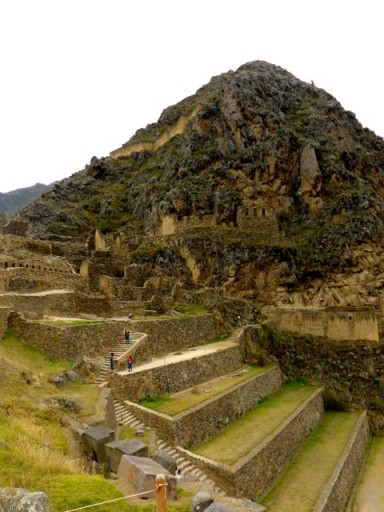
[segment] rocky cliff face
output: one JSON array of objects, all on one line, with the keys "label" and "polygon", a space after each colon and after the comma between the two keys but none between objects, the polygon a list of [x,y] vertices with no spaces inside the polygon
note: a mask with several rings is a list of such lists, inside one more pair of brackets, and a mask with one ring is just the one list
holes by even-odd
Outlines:
[{"label": "rocky cliff face", "polygon": [[381,291],[384,281],[384,260],[382,256],[382,238],[384,214],[384,141],[369,130],[363,128],[351,112],[344,111],[336,99],[323,90],[299,80],[282,68],[263,62],[253,62],[214,78],[194,95],[164,110],[158,122],[138,131],[124,146],[102,159],[93,158],[84,170],[61,182],[19,214],[19,218],[30,222],[29,234],[35,238],[86,237],[97,227],[104,232],[123,232],[128,241],[134,237],[138,245],[131,258],[152,266],[158,273],[176,276],[184,285],[220,288],[225,294],[251,300],[261,308],[273,305],[348,306],[375,305],[380,313]]}]

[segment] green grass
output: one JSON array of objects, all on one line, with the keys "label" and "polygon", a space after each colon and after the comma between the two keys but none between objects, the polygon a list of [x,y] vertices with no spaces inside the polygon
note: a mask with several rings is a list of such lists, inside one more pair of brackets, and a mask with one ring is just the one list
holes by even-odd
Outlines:
[{"label": "green grass", "polygon": [[10,332],[6,332],[4,336],[0,341],[0,357],[20,369],[24,368],[32,373],[36,376],[50,376],[72,367],[71,363],[59,360],[32,347],[24,343]]},{"label": "green grass", "polygon": [[[84,384],[80,381],[69,382],[62,388],[58,388],[50,382],[51,376],[71,368],[71,364],[51,357],[25,344],[9,331],[0,341],[0,441],[0,487],[22,487],[32,492],[45,491],[49,498],[51,512],[64,512],[71,509],[124,497],[115,484],[99,475],[89,475],[78,453],[69,456],[70,451],[68,419],[73,415],[55,405],[53,400],[58,397],[74,398],[80,409],[78,416],[90,416],[95,414],[95,404],[101,391],[97,386]],[[124,500],[99,506],[93,510],[107,512],[153,512],[155,504],[140,502],[136,499]],[[178,495],[180,502],[169,504],[169,512],[183,512],[189,510],[190,496],[180,491]],[[133,434],[125,432],[126,437]]]},{"label": "green grass", "polygon": [[90,320],[80,319],[82,320],[76,319],[47,319],[45,320],[40,320],[35,323],[37,323],[46,325],[50,325],[58,327],[65,327],[82,326],[94,324],[98,324],[103,323],[103,320]]},{"label": "green grass", "polygon": [[307,512],[313,510],[314,506],[343,452],[358,417],[360,413],[332,412],[326,413],[318,428],[312,433],[296,455],[278,483],[262,501],[263,505],[267,507],[269,512]]},{"label": "green grass", "polygon": [[200,305],[201,304],[179,304],[173,307],[173,309],[178,312],[183,316],[194,316],[207,314],[210,312],[208,307]]},{"label": "green grass", "polygon": [[119,439],[122,440],[127,439],[131,439],[138,440],[144,443],[148,444],[151,442],[152,438],[152,432],[148,430],[144,430],[144,435],[138,438],[135,434],[136,429],[126,426],[120,430],[119,435]]},{"label": "green grass", "polygon": [[[176,318],[181,318],[205,315],[210,313],[209,308],[198,304],[189,304],[185,305],[178,305],[174,306],[174,310],[181,314]],[[157,319],[162,319],[175,318],[174,316],[167,314],[154,313],[150,315],[145,315],[135,316],[136,319],[142,319],[146,320]]]},{"label": "green grass", "polygon": [[194,453],[224,464],[232,465],[245,456],[264,439],[271,433],[302,403],[315,391],[316,387],[306,386],[295,381],[284,386],[278,391],[266,399],[255,408],[249,411],[238,420],[231,423],[216,436],[193,449]]},{"label": "green grass", "polygon": [[384,480],[384,436],[376,436],[371,439],[367,461],[360,481],[357,486],[357,490],[352,509],[352,512],[375,510],[384,510],[384,488],[382,484]]},{"label": "green grass", "polygon": [[[74,398],[80,409],[80,415],[90,415],[95,413],[94,404],[100,392],[97,387],[83,384],[79,381],[70,383],[59,389],[49,381],[52,376],[70,368],[71,364],[51,357],[27,345],[9,332],[0,341],[0,439],[4,442],[0,446],[0,486],[24,487],[31,491],[44,491],[48,494],[52,512],[58,512],[122,495],[114,485],[100,477],[87,475],[82,461],[68,457],[69,449],[69,441],[63,427],[67,422],[67,412],[56,406],[54,399],[60,397]],[[128,506],[120,503],[120,508],[116,505],[105,507],[106,511],[128,510]]]},{"label": "green grass", "polygon": [[262,373],[267,368],[263,368],[251,365],[246,365],[242,371],[228,375],[222,378],[214,380],[203,385],[172,395],[162,395],[154,397],[147,397],[141,400],[140,404],[150,409],[172,416],[174,416],[194,407],[223,392]]}]

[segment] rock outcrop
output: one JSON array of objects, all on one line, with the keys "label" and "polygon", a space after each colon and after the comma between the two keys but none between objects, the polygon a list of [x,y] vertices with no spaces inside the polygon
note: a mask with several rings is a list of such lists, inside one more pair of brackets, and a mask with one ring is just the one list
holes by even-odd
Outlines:
[{"label": "rock outcrop", "polygon": [[99,253],[99,261],[119,244],[119,259],[114,268],[128,264],[144,265],[148,274],[171,278],[185,288],[211,288],[230,298],[250,302],[261,312],[270,307],[374,307],[383,322],[381,304],[384,270],[383,247],[384,195],[384,141],[359,123],[354,114],[344,110],[335,98],[325,91],[298,79],[280,67],[257,61],[215,77],[192,96],[164,110],[158,121],[138,131],[123,147],[100,159],[94,157],[85,169],[56,184],[52,190],[19,213],[17,221],[27,223],[29,237],[65,241],[86,241],[96,228],[114,240]]}]

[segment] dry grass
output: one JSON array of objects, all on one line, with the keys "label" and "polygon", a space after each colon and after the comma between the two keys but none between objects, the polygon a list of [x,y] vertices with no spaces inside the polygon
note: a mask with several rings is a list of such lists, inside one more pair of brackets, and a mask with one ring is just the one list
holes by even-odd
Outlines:
[{"label": "dry grass", "polygon": [[262,502],[269,512],[305,512],[312,511],[316,502],[333,471],[343,451],[360,413],[327,412],[318,428],[313,432],[296,455],[285,473],[277,484]]},{"label": "dry grass", "polygon": [[164,397],[157,397],[145,399],[139,403],[153,410],[172,416],[174,416],[190,409],[218,395],[223,392],[264,372],[267,368],[263,368],[249,365],[240,370],[221,378],[215,379],[209,382],[191,389],[172,395]]},{"label": "dry grass", "polygon": [[231,423],[216,436],[197,447],[193,451],[194,453],[225,464],[231,465],[247,454],[278,427],[290,414],[313,393],[316,388],[296,383],[292,383],[282,387],[279,391],[268,398],[255,408],[247,413],[238,420]]}]

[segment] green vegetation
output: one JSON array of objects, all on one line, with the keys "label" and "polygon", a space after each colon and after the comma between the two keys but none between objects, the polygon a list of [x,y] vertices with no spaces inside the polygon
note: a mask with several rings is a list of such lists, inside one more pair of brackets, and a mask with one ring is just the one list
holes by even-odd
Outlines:
[{"label": "green vegetation", "polygon": [[251,365],[246,365],[243,370],[209,382],[189,390],[172,395],[162,395],[154,397],[152,396],[141,399],[140,404],[150,409],[172,416],[174,416],[194,407],[213,397],[218,395],[223,392],[262,373],[266,369]]},{"label": "green vegetation", "polygon": [[103,320],[96,320],[74,319],[66,319],[62,318],[64,319],[49,319],[39,320],[37,323],[55,326],[60,327],[65,327],[82,326],[86,325],[103,323]]},{"label": "green vegetation", "polygon": [[270,326],[266,324],[262,324],[262,327],[263,333],[267,342],[277,348],[281,348],[284,344],[284,340],[281,336],[281,335],[277,330]]},{"label": "green vegetation", "polygon": [[384,436],[378,436],[371,439],[367,461],[360,481],[357,487],[357,490],[353,505],[353,510],[369,511],[370,510],[384,510],[384,488],[382,484],[384,477]]},{"label": "green vegetation", "polygon": [[267,507],[269,512],[306,512],[310,510],[314,510],[314,506],[340,457],[356,423],[359,413],[327,412],[318,428],[312,433],[296,455],[281,479],[268,495],[261,502]]},{"label": "green vegetation", "polygon": [[[292,414],[294,410],[310,396],[316,388],[309,386],[305,386],[300,383],[294,382],[285,385],[278,391],[267,398],[255,408],[249,411],[238,420],[231,423],[221,431],[218,435],[196,447],[193,451],[197,454],[225,464],[231,465],[237,462],[241,457],[245,456],[264,439],[270,434],[286,419]],[[241,444],[237,441],[241,439]]]},{"label": "green vegetation", "polygon": [[[122,428],[121,428],[119,432],[119,438],[120,440],[127,439],[137,439],[135,432],[136,429],[126,426]],[[143,443],[150,444],[152,437],[153,434],[149,430],[145,430],[143,436],[139,438]]]},{"label": "green vegetation", "polygon": [[[115,499],[124,496],[114,484],[98,475],[90,475],[76,451],[72,449],[67,436],[68,412],[57,404],[57,398],[70,398],[75,400],[80,410],[79,415],[85,417],[95,414],[94,406],[101,390],[96,386],[84,384],[80,381],[70,382],[59,388],[52,384],[50,378],[69,369],[71,364],[51,357],[25,344],[8,331],[0,341],[0,440],[0,485],[25,488],[32,492],[43,491],[48,495],[52,512],[59,512],[96,503]],[[94,509],[106,512],[128,511],[153,512],[153,503],[140,505],[128,503],[123,500]],[[187,510],[189,503],[184,502],[168,506],[171,512]]]},{"label": "green vegetation", "polygon": [[223,332],[225,333],[221,333],[213,337],[209,342],[211,343],[218,342],[226,340],[232,336],[232,333],[230,332]]},{"label": "green vegetation", "polygon": [[207,314],[210,312],[209,307],[198,304],[179,304],[174,306],[174,310],[180,313],[184,316],[195,316],[200,315]]},{"label": "green vegetation", "polygon": [[150,262],[165,249],[162,246],[158,245],[156,246],[151,246],[141,247],[131,253],[132,262],[139,263]]}]

